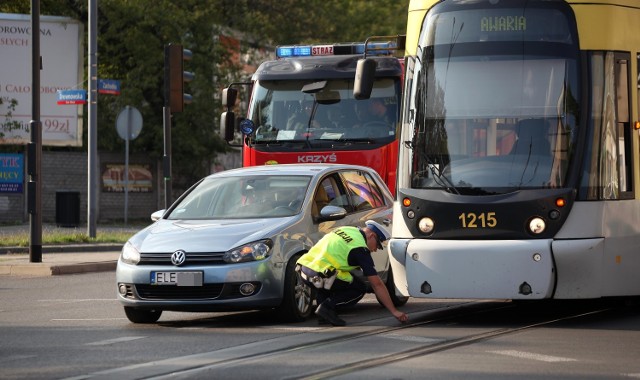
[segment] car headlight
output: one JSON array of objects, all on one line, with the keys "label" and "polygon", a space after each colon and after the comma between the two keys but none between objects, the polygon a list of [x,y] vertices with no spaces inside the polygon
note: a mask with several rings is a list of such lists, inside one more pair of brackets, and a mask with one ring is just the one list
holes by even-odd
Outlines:
[{"label": "car headlight", "polygon": [[223,259],[226,263],[235,263],[251,261],[257,261],[265,259],[270,255],[272,244],[271,240],[264,240],[262,241],[254,242],[246,244],[225,252]]},{"label": "car headlight", "polygon": [[140,260],[140,254],[138,250],[129,242],[127,242],[123,247],[121,254],[121,259],[124,263],[136,265]]}]

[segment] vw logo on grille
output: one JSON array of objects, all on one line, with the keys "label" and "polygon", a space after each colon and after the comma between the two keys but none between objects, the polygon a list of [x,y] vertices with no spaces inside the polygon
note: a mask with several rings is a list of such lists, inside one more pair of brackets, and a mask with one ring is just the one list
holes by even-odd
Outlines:
[{"label": "vw logo on grille", "polygon": [[176,250],[171,256],[171,261],[175,266],[179,266],[183,264],[186,260],[186,252],[183,250]]}]

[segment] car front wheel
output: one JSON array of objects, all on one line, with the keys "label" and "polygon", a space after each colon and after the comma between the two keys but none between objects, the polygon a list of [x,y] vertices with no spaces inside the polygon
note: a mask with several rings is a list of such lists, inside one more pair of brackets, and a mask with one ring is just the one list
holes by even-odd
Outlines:
[{"label": "car front wheel", "polygon": [[124,306],[124,310],[126,315],[129,320],[134,323],[148,324],[157,322],[162,314],[162,310],[152,309],[138,309]]},{"label": "car front wheel", "polygon": [[314,299],[314,295],[312,290],[309,286],[305,284],[295,270],[296,262],[301,255],[295,255],[289,262],[286,269],[285,275],[283,299],[281,304],[276,310],[280,319],[289,322],[297,322],[304,321],[312,312],[312,306]]}]

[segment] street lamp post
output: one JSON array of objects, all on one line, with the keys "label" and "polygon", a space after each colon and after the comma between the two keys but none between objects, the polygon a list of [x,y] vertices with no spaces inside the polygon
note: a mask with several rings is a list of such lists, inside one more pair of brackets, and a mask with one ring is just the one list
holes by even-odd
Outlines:
[{"label": "street lamp post", "polygon": [[28,173],[30,177],[27,185],[28,203],[28,211],[30,215],[30,237],[29,262],[42,262],[42,213],[41,200],[42,184],[41,165],[42,143],[42,131],[40,117],[40,72],[41,68],[40,45],[40,5],[39,0],[32,0],[31,5],[32,71],[32,119],[30,122],[30,135],[31,139],[28,145]]}]

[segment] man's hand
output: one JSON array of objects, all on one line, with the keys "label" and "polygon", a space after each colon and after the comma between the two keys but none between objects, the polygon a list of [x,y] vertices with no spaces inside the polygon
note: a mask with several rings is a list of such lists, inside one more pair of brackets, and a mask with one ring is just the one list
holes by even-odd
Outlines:
[{"label": "man's hand", "polygon": [[394,317],[396,317],[401,323],[405,323],[408,322],[409,318],[407,314],[400,311],[397,311],[393,313]]},{"label": "man's hand", "polygon": [[402,323],[408,322],[408,316],[404,313],[396,309],[391,299],[387,289],[385,285],[382,281],[378,275],[374,275],[367,277],[371,285],[373,290],[377,297],[384,306]]}]

